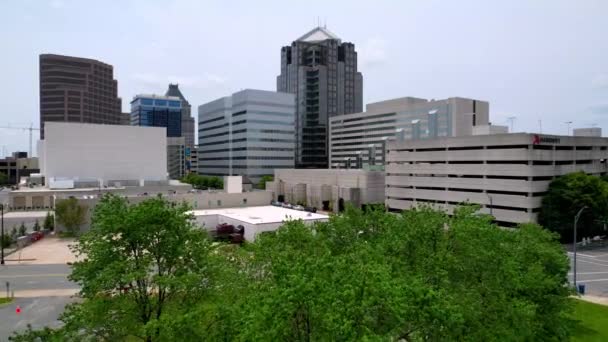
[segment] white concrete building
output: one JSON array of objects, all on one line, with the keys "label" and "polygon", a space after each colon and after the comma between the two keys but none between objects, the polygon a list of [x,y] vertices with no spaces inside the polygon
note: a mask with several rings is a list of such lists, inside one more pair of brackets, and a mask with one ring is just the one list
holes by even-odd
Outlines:
[{"label": "white concrete building", "polygon": [[255,182],[263,175],[273,175],[273,169],[294,168],[295,132],[295,98],[293,94],[247,89],[199,106],[199,124],[198,173],[202,175],[242,175],[247,176]]},{"label": "white concrete building", "polygon": [[123,185],[139,185],[145,181],[167,181],[167,141],[165,128],[118,125],[89,124],[61,122],[46,122],[45,127],[45,139],[38,142],[38,149],[41,174],[45,177],[47,186],[51,186],[55,183],[61,187],[78,187],[79,183],[94,187],[119,183]]},{"label": "white concrete building", "polygon": [[608,138],[562,136],[516,133],[402,141],[388,142],[386,172],[386,206],[392,211],[399,211],[423,204],[437,207],[451,212],[455,207],[464,202],[476,203],[483,206],[482,212],[492,214],[500,225],[511,226],[519,223],[535,221],[540,210],[542,197],[547,190],[550,182],[558,176],[577,171],[600,175],[607,174]]},{"label": "white concrete building", "polygon": [[489,125],[489,102],[456,97],[440,100],[431,100],[409,97],[405,97],[367,104],[365,112],[334,116],[330,118],[330,164],[331,168],[361,167],[361,160],[366,164],[369,159],[370,151],[376,154],[371,163],[378,164],[384,164],[383,158],[384,154],[383,147],[386,141],[394,138],[399,134],[405,139],[417,140],[429,138],[472,135],[474,127]]},{"label": "white concrete building", "polygon": [[258,206],[256,207],[233,208],[206,210],[196,210],[192,212],[195,217],[198,224],[208,230],[214,230],[218,224],[226,223],[235,226],[242,225],[244,228],[244,238],[248,241],[254,241],[257,235],[263,232],[275,231],[287,221],[296,220],[301,220],[306,224],[311,224],[314,222],[323,222],[328,221],[329,216],[325,215],[273,206]]},{"label": "white concrete building", "polygon": [[337,212],[344,207],[345,203],[349,203],[357,207],[367,204],[378,204],[384,202],[385,177],[382,171],[370,171],[358,169],[276,169],[274,177],[274,181],[266,183],[266,189],[273,191],[275,200],[296,204],[300,203],[306,206],[313,207],[323,210],[332,210]]}]

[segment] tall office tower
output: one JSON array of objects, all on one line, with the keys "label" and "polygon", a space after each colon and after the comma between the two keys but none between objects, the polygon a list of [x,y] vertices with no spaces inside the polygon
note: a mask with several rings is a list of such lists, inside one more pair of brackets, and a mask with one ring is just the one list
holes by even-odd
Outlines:
[{"label": "tall office tower", "polygon": [[131,102],[131,125],[138,126],[166,127],[167,145],[167,168],[170,179],[179,179],[184,176],[185,162],[185,140],[182,134],[182,103],[180,97],[151,95],[137,95]]},{"label": "tall office tower", "polygon": [[247,89],[210,102],[198,107],[199,122],[198,173],[202,175],[242,175],[247,176],[256,182],[264,175],[273,175],[275,169],[294,167],[294,151],[295,147],[294,132],[295,99],[293,94]]},{"label": "tall office tower", "polygon": [[328,124],[329,118],[338,115],[358,112],[362,112],[362,74],[357,71],[357,55],[354,44],[346,42],[342,44],[341,39],[323,27],[317,27],[296,40],[289,46],[284,46],[281,50],[281,73],[277,78],[277,91],[292,93],[296,95],[296,166],[300,168],[328,168]]},{"label": "tall office tower", "polygon": [[181,121],[182,113],[181,101],[178,97],[165,96],[151,95],[136,95],[131,102],[131,125],[140,126],[167,127],[167,137],[182,137],[182,131]]},{"label": "tall office tower", "polygon": [[182,131],[182,135],[185,139],[185,143],[186,149],[190,149],[194,148],[195,144],[195,123],[194,119],[191,115],[191,106],[179,89],[177,84],[169,84],[169,87],[165,95],[166,96],[179,97],[181,101],[182,113],[181,121]]},{"label": "tall office tower", "polygon": [[113,77],[113,67],[98,60],[50,54],[41,54],[39,58],[40,106],[40,128],[41,139],[44,139],[44,123],[48,121],[56,121],[107,124],[118,125],[122,123],[121,99],[117,96],[117,82]]}]

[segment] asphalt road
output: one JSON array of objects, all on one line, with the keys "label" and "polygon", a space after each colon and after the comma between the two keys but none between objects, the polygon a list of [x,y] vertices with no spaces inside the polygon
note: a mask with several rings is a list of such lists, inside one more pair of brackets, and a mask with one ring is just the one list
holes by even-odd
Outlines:
[{"label": "asphalt road", "polygon": [[[77,299],[69,295],[78,289],[77,284],[71,282],[66,278],[70,272],[70,266],[63,264],[49,264],[47,265],[16,265],[0,266],[0,296],[6,296],[6,282],[10,282],[10,290],[14,292],[16,298],[12,303],[5,305],[0,305],[0,341],[8,341],[8,337],[15,331],[26,330],[27,324],[31,324],[35,328],[40,328],[44,326],[56,326],[60,324],[58,317],[63,312],[65,305]],[[22,312],[17,316],[16,309],[18,304]]]},{"label": "asphalt road", "polygon": [[[577,253],[577,284],[584,284],[586,288],[586,294],[598,296],[608,297],[608,247],[604,247],[600,248],[595,248],[591,250],[579,250]],[[571,269],[569,276],[570,281],[573,281],[573,262],[572,253],[568,252],[569,257],[570,257]]]}]

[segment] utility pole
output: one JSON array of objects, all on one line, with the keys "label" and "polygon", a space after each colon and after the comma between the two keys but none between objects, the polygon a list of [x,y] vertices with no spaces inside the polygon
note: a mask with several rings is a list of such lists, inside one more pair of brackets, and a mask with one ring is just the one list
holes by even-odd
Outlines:
[{"label": "utility pole", "polygon": [[577,213],[574,218],[574,223],[573,227],[574,229],[573,236],[574,234],[573,240],[574,238],[573,245],[573,282],[575,289],[578,294],[577,283],[577,229],[577,224],[581,214],[587,207],[588,206],[583,206]]},{"label": "utility pole", "polygon": [[507,118],[507,120],[510,124],[510,133],[514,133],[514,123],[516,119],[516,117],[515,116],[511,116]]},{"label": "utility pole", "polygon": [[0,265],[4,265],[5,264],[4,255],[4,219],[3,221],[4,215],[4,204],[0,202],[0,225],[1,229],[0,242]]},{"label": "utility pole", "polygon": [[572,121],[568,121],[564,123],[567,124],[567,134],[569,137],[570,133],[570,126],[572,123]]}]

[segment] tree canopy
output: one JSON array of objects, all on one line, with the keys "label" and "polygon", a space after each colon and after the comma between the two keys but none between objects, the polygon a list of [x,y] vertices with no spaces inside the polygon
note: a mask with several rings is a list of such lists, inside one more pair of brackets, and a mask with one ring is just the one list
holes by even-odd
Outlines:
[{"label": "tree canopy", "polygon": [[588,208],[581,214],[578,224],[578,237],[588,237],[606,234],[603,228],[605,223],[608,219],[608,182],[598,176],[588,175],[583,172],[575,172],[557,178],[550,183],[547,194],[543,197],[541,211],[538,218],[539,224],[552,231],[559,233],[563,242],[571,242],[573,238],[573,221],[576,214],[583,206]]},{"label": "tree canopy", "polygon": [[[555,341],[568,339],[570,328],[570,291],[567,285],[568,260],[554,234],[534,224],[521,225],[517,230],[504,230],[492,224],[490,216],[478,215],[475,207],[463,207],[451,215],[425,208],[392,215],[380,208],[363,211],[349,207],[342,214],[331,216],[329,220],[309,226],[300,221],[286,222],[278,231],[260,234],[256,241],[239,247],[207,242],[202,232],[193,228],[183,206],[172,206],[161,199],[152,199],[135,206],[128,205],[122,198],[106,197],[95,211],[93,229],[82,237],[78,249],[87,259],[75,265],[72,278],[81,284],[84,301],[69,308],[63,319],[66,323],[63,334],[78,332],[81,341],[87,335],[93,340],[118,340],[127,336],[157,341],[182,340],[233,341],[489,341]],[[156,273],[165,269],[164,277]],[[166,273],[171,266],[175,273]]]},{"label": "tree canopy", "polygon": [[82,236],[75,248],[77,255],[83,256],[84,260],[75,263],[70,278],[81,286],[80,295],[85,299],[83,303],[70,307],[64,317],[67,331],[88,335],[100,340],[121,340],[129,336],[138,337],[145,341],[164,340],[163,319],[181,311],[186,312],[191,303],[201,301],[211,286],[209,273],[212,267],[208,257],[210,246],[204,231],[194,228],[187,204],[175,205],[160,197],[146,200],[136,205],[130,205],[125,198],[108,195],[102,198],[94,211],[91,230]]},{"label": "tree canopy", "polygon": [[193,173],[190,173],[181,179],[181,182],[185,183],[190,184],[196,189],[206,189],[210,188],[215,189],[223,189],[223,182],[222,178],[215,176],[204,176]]},{"label": "tree canopy", "polygon": [[80,228],[86,221],[86,217],[87,207],[79,204],[77,199],[71,196],[70,198],[57,201],[55,208],[55,212],[57,216],[57,221],[65,227],[70,233],[74,234],[79,232]]},{"label": "tree canopy", "polygon": [[272,182],[274,179],[275,178],[271,175],[265,175],[260,178],[260,179],[257,186],[258,186],[259,189],[266,189],[266,182]]}]

